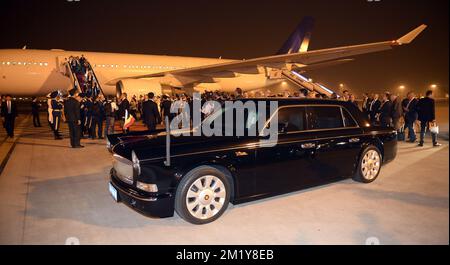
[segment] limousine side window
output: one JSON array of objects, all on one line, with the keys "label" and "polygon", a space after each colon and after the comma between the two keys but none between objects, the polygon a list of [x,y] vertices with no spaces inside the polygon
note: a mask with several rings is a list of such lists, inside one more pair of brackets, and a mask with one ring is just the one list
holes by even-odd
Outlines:
[{"label": "limousine side window", "polygon": [[313,130],[316,129],[326,129],[339,128],[344,127],[341,111],[340,107],[336,106],[318,106],[316,107],[307,107],[307,117],[308,121],[309,129]]},{"label": "limousine side window", "polygon": [[344,123],[345,127],[356,127],[357,125],[354,119],[350,114],[345,108],[342,108],[343,117],[344,119]]},{"label": "limousine side window", "polygon": [[305,109],[304,107],[286,107],[284,108],[280,108],[278,112],[278,117],[279,131],[285,132],[289,132],[300,131],[306,130]]}]

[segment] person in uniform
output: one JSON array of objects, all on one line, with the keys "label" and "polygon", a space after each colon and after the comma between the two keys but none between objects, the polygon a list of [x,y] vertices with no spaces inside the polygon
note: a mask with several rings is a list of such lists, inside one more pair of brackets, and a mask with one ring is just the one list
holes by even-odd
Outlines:
[{"label": "person in uniform", "polygon": [[58,94],[58,92],[56,91],[54,92],[52,92],[47,95],[47,104],[48,118],[48,122],[50,127],[52,131],[54,130],[53,127],[53,117],[52,102],[52,98],[55,98]]},{"label": "person in uniform", "polygon": [[53,128],[54,136],[56,140],[60,140],[63,139],[60,133],[59,134],[59,129],[61,122],[62,118],[63,104],[61,103],[59,93],[57,93],[55,97],[51,99],[51,103],[53,122]]}]

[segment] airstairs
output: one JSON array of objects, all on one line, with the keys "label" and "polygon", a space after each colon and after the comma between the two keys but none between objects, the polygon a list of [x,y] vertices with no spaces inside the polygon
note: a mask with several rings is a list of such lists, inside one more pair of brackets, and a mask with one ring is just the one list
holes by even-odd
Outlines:
[{"label": "airstairs", "polygon": [[104,95],[99,81],[92,66],[89,61],[85,58],[70,57],[70,59],[64,61],[65,75],[70,78],[74,88],[76,88],[80,93],[84,93],[88,96],[96,97],[99,95]]},{"label": "airstairs", "polygon": [[336,92],[318,83],[314,83],[313,81],[294,71],[284,70],[283,70],[281,74],[283,78],[285,78],[289,80],[295,84],[301,87],[308,89],[308,90],[317,92],[321,94],[325,94],[326,96],[331,97],[332,94]]}]

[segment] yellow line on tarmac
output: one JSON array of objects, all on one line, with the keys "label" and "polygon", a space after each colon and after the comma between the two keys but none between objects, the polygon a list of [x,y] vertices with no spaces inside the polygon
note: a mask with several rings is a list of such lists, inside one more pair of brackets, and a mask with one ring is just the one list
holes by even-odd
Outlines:
[{"label": "yellow line on tarmac", "polygon": [[5,138],[0,140],[0,177],[2,173],[9,159],[9,158],[13,151],[17,141],[19,140],[23,131],[24,125],[25,124],[30,120],[31,115],[27,115],[19,124],[15,126],[15,135],[13,139],[9,139],[6,135]]}]

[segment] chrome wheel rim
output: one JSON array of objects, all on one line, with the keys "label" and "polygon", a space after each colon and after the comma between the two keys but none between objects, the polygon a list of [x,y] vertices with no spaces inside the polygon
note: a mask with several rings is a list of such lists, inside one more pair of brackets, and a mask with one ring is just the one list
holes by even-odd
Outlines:
[{"label": "chrome wheel rim", "polygon": [[200,219],[208,219],[216,215],[222,208],[225,202],[226,195],[226,191],[224,183],[217,177],[212,175],[205,175],[195,180],[191,185],[188,190],[186,197],[186,205],[189,212],[193,217]]},{"label": "chrome wheel rim", "polygon": [[370,180],[374,179],[377,175],[380,169],[381,163],[381,159],[380,155],[377,151],[373,150],[369,150],[364,156],[361,163],[362,163],[361,168],[363,177],[368,180]]}]

